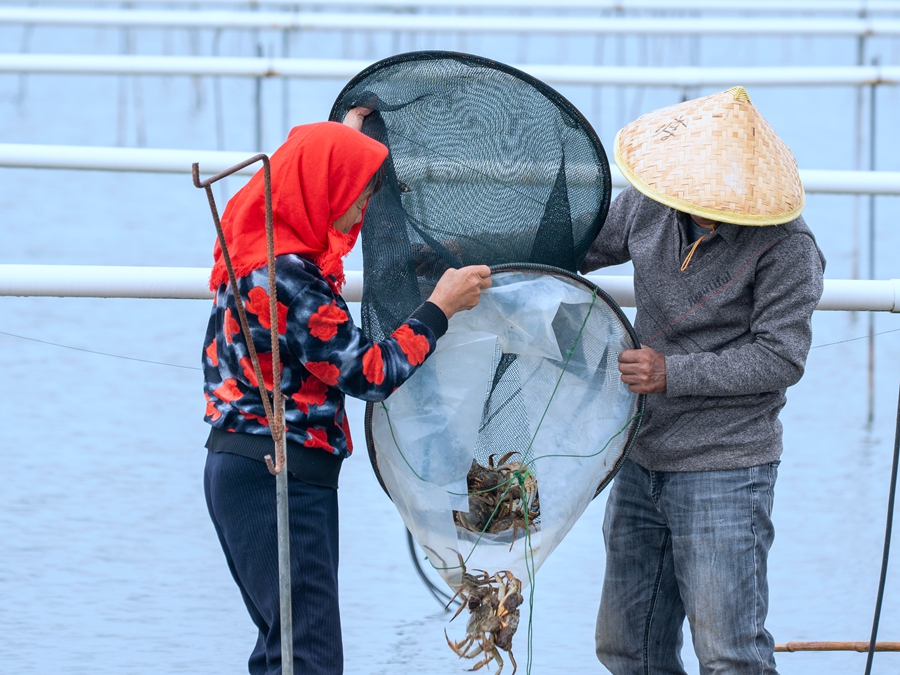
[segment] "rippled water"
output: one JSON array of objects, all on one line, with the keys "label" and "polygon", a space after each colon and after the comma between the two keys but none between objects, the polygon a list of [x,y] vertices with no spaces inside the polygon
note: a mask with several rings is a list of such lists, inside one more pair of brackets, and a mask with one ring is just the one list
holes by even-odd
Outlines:
[{"label": "rippled water", "polygon": [[[199,371],[140,363],[53,347],[0,334],[3,425],[0,440],[0,671],[11,673],[241,673],[256,636],[214,537],[202,497],[205,428]],[[867,640],[879,568],[900,368],[900,332],[877,338],[875,424],[866,426],[866,340],[813,349],[804,380],[791,390],[784,414],[785,446],[775,505],[777,536],[770,560],[771,610],[768,625],[777,640]],[[0,262],[200,266],[209,264],[213,232],[204,198],[185,176],[1,169],[0,174]],[[463,672],[442,636],[448,618],[415,577],[405,545],[403,524],[373,478],[364,451],[345,464],[341,486],[341,588],[347,673]],[[146,78],[139,83],[143,107],[136,114],[134,81],[110,77],[1,76],[0,81],[0,142],[104,145],[135,144],[142,118],[149,146],[215,149],[214,90],[209,80]],[[0,298],[0,331],[86,349],[196,367],[209,304],[197,301]],[[593,655],[592,634],[604,563],[600,528],[605,498],[601,495],[538,574],[534,602],[533,673],[604,673]],[[414,48],[459,48],[510,61],[591,63],[598,48],[607,64],[687,65],[691,43],[678,39],[582,41],[423,37],[293,36],[291,55],[375,58]],[[802,168],[853,169],[853,92],[846,88],[751,88],[751,96],[793,149]],[[698,44],[700,65],[847,65],[856,58],[853,40],[705,40]],[[805,214],[829,260],[827,277],[850,278],[853,267],[853,197],[810,195]],[[646,110],[681,99],[676,89],[599,91],[573,87],[562,90],[594,121],[607,145],[618,126]],[[122,35],[112,30],[39,28],[26,41],[31,52],[118,52]],[[251,149],[253,135],[253,82],[224,80],[226,150]],[[896,197],[877,199],[877,278],[900,277]],[[292,83],[289,114],[294,123],[323,119],[343,82]],[[864,654],[784,654],[777,659],[782,673],[863,672]],[[896,87],[879,93],[878,168],[899,171]],[[147,30],[135,37],[139,53],[209,53],[211,35]],[[865,335],[866,316],[820,312],[814,317],[815,346]],[[890,569],[881,638],[900,639],[900,553]],[[271,148],[281,135],[281,84],[265,83],[266,137]],[[222,54],[251,54],[250,36],[224,33]],[[22,30],[2,28],[0,50],[18,51]],[[898,44],[873,40],[885,63],[900,63]],[[877,655],[876,673],[900,670],[898,654]],[[362,447],[362,405],[351,404],[352,427]],[[878,315],[876,331],[900,330],[898,316]],[[515,639],[520,667],[527,661],[525,629]],[[126,94],[124,126],[117,115],[120,91]],[[280,50],[280,38],[262,33],[262,42]],[[458,638],[465,629],[459,619],[447,629]],[[347,268],[361,267],[355,254]]]}]

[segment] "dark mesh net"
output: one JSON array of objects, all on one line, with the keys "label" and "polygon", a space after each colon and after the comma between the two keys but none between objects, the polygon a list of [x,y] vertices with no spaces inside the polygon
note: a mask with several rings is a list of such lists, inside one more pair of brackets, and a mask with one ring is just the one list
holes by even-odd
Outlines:
[{"label": "dark mesh net", "polygon": [[599,139],[578,110],[551,88],[518,70],[480,57],[444,52],[415,52],[378,62],[353,79],[340,95],[330,117],[339,122],[351,107],[364,106],[377,111],[367,117],[362,131],[386,144],[390,151],[384,188],[370,202],[362,235],[364,270],[362,325],[368,335],[379,340],[392,333],[430,293],[445,268],[474,264],[540,263],[575,272],[606,217],[611,191],[609,165]]}]

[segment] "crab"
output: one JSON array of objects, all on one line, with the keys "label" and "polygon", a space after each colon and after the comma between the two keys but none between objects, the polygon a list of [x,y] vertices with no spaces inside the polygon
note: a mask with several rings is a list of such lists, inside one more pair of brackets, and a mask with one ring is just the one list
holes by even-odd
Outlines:
[{"label": "crab", "polygon": [[454,598],[461,597],[462,603],[451,621],[457,617],[464,608],[469,608],[470,616],[466,626],[466,637],[458,642],[451,641],[445,630],[445,637],[450,648],[461,658],[474,659],[480,655],[481,659],[472,667],[473,672],[495,661],[499,665],[495,675],[499,675],[505,665],[499,650],[506,652],[513,666],[512,675],[516,672],[517,666],[512,650],[512,640],[519,623],[519,607],[522,603],[521,582],[508,571],[501,571],[492,576],[481,570],[477,570],[478,574],[467,573],[461,554],[460,565],[463,571],[461,584]]},{"label": "crab", "polygon": [[495,455],[489,456],[487,468],[474,460],[467,475],[468,501],[468,512],[454,511],[454,521],[458,526],[473,532],[495,534],[513,529],[510,550],[518,537],[518,531],[527,529],[525,525],[534,527],[541,513],[536,477],[522,462],[510,460],[515,453],[509,451],[495,463]]},{"label": "crab", "polygon": [[[532,526],[540,514],[539,497],[537,491],[537,482],[533,472],[518,461],[508,461],[513,453],[509,453],[502,457],[498,463],[497,471],[503,479],[508,488],[501,500],[501,511],[511,514],[511,526],[513,530],[513,540],[517,539],[517,530]],[[493,530],[489,527],[488,531],[493,533],[505,530],[508,526]],[[517,478],[520,473],[524,477],[520,484]],[[489,459],[489,464],[493,466],[493,455]]]}]

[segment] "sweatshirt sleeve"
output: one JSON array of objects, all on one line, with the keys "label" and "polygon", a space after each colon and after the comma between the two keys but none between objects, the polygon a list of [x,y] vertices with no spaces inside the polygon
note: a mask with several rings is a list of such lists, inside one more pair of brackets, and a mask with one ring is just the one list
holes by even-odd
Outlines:
[{"label": "sweatshirt sleeve", "polygon": [[723,396],[748,395],[784,389],[797,383],[803,374],[812,334],[811,317],[823,291],[823,269],[818,250],[812,238],[805,234],[797,233],[785,238],[762,255],[757,265],[750,322],[752,342],[736,348],[726,349],[719,353],[706,352],[666,356],[667,397],[686,396]]},{"label": "sweatshirt sleeve", "polygon": [[387,338],[379,342],[369,340],[354,323],[344,300],[322,282],[312,282],[294,298],[287,311],[287,346],[308,371],[327,385],[335,387],[348,395],[368,401],[379,401],[384,399],[409,378],[435,349],[437,340],[447,329],[447,318],[437,306],[426,302],[403,324]]},{"label": "sweatshirt sleeve", "polygon": [[630,230],[630,219],[637,193],[632,187],[621,192],[611,204],[607,217],[597,237],[592,244],[584,260],[579,267],[579,271],[583,274],[591,272],[600,268],[623,263],[631,259],[628,247],[628,241]]}]

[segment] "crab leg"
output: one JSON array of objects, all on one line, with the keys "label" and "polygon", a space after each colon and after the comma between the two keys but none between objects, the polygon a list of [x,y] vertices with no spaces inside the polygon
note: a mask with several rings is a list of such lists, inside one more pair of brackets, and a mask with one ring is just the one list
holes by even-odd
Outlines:
[{"label": "crab leg", "polygon": [[[463,601],[456,612],[450,620],[453,621],[463,610],[467,606],[467,602]],[[449,609],[451,603],[461,594],[463,589],[461,587],[460,590],[453,596],[445,609]]]},{"label": "crab leg", "polygon": [[471,645],[475,639],[475,635],[471,634],[466,637],[465,639],[455,643],[450,640],[445,629],[445,637],[450,648],[460,657],[466,657],[465,652]]},{"label": "crab leg", "polygon": [[[482,642],[474,651],[464,657],[469,658],[475,658],[479,654],[484,652],[484,646]],[[471,670],[475,670],[479,668],[480,664],[472,668]]]},{"label": "crab leg", "polygon": [[509,451],[501,457],[498,461],[498,466],[501,466],[507,463],[507,461],[511,459],[518,451]]},{"label": "crab leg", "polygon": [[486,665],[489,665],[493,661],[497,661],[499,665],[498,669],[494,675],[499,675],[503,668],[504,664],[502,658],[497,650],[493,648],[492,652],[485,652],[485,658],[473,667],[471,671],[475,671]]},{"label": "crab leg", "polygon": [[459,588],[452,598],[448,602],[445,609],[449,609],[452,604],[452,602],[462,595],[463,595],[461,604],[457,611],[450,620],[451,621],[459,615],[467,604],[467,597],[462,593],[466,587],[466,581],[467,573],[464,559],[459,551],[456,551],[462,572],[462,580]]}]

